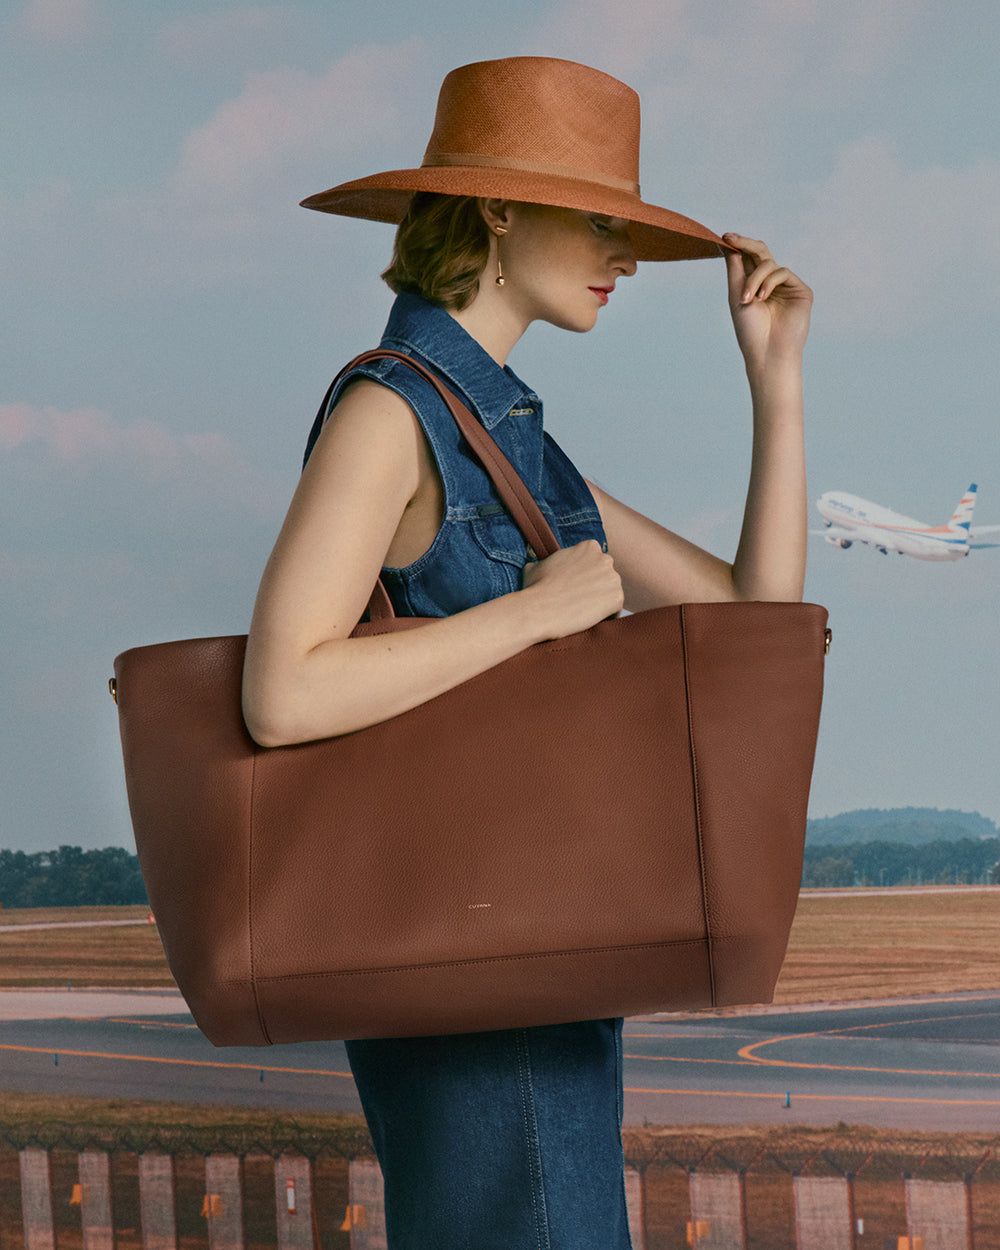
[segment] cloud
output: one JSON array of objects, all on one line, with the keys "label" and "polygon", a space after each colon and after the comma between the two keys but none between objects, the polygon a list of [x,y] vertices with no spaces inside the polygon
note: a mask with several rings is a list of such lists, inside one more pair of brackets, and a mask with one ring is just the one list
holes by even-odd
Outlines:
[{"label": "cloud", "polygon": [[237,61],[245,63],[248,58],[273,48],[276,42],[288,37],[290,24],[294,26],[303,13],[299,5],[292,4],[277,5],[252,5],[224,12],[187,14],[169,23],[158,33],[157,46],[169,60],[186,68]]},{"label": "cloud", "polygon": [[122,421],[92,407],[69,410],[17,403],[0,405],[0,599],[12,618],[4,621],[5,635],[26,650],[100,654],[134,641],[245,628],[259,577],[295,482],[254,468],[238,444],[215,432],[178,432],[150,420]]},{"label": "cloud", "polygon": [[801,135],[812,117],[811,160],[831,120],[850,110],[879,84],[878,74],[901,57],[902,35],[927,6],[929,0],[845,0],[835,5],[813,0],[719,0],[709,5],[693,0],[642,0],[626,7],[615,0],[566,0],[537,26],[532,49],[585,62],[622,78],[641,94],[643,119],[642,186],[651,199],[698,218],[718,212],[726,226],[752,233],[783,225],[784,208],[790,201],[789,171],[802,167]]},{"label": "cloud", "polygon": [[179,197],[226,203],[231,197],[264,192],[276,175],[306,160],[312,164],[335,163],[346,153],[365,152],[374,139],[389,135],[402,124],[400,83],[419,63],[420,40],[411,40],[394,48],[363,47],[334,62],[324,74],[316,75],[300,69],[285,67],[250,75],[238,97],[223,104],[209,120],[186,136],[170,186]]},{"label": "cloud", "polygon": [[626,6],[615,0],[569,0],[555,8],[535,30],[531,42],[532,52],[583,62],[627,80],[648,67],[651,61],[669,62],[675,49],[686,44],[691,32],[687,18],[689,0],[633,0]]},{"label": "cloud", "polygon": [[787,249],[808,272],[817,294],[817,311],[828,327],[845,332],[897,337],[942,315],[960,314],[970,307],[995,306],[1000,264],[1000,246],[995,227],[995,206],[1000,200],[1000,161],[985,158],[963,168],[905,167],[893,143],[884,136],[869,135],[841,150],[831,176],[806,192],[810,205],[803,214],[801,236]]},{"label": "cloud", "polygon": [[23,6],[15,20],[15,29],[33,39],[48,43],[66,43],[79,40],[93,32],[98,14],[96,0],[29,0]]},{"label": "cloud", "polygon": [[271,514],[288,495],[283,483],[255,471],[238,445],[218,432],[177,432],[150,420],[118,421],[105,412],[90,407],[71,410],[17,403],[0,404],[0,463],[18,464],[52,482],[114,479],[126,496],[158,485],[168,487],[168,498],[191,506],[208,498],[214,506],[221,502],[245,512]]},{"label": "cloud", "polygon": [[901,29],[927,7],[928,0],[843,0],[835,6],[815,0],[758,0],[750,6],[742,0],[721,0],[708,6],[696,0],[638,0],[625,7],[616,0],[565,0],[535,29],[534,42],[548,54],[577,59],[620,76],[645,90],[669,84],[680,90],[685,109],[721,111],[736,125],[753,120],[752,104],[775,97],[792,81],[815,92],[818,79],[842,92],[844,76],[868,76],[898,55]]},{"label": "cloud", "polygon": [[412,39],[398,45],[358,47],[319,74],[288,66],[248,75],[241,91],[181,139],[174,168],[158,187],[106,196],[96,207],[99,234],[115,249],[114,273],[128,273],[133,281],[148,277],[163,284],[200,286],[272,275],[282,268],[283,249],[289,246],[290,214],[297,218],[290,229],[303,228],[305,214],[294,212],[296,200],[340,181],[392,166],[393,153],[402,149],[410,163],[426,141],[427,108],[419,119],[422,137],[414,141],[412,111],[407,106],[411,92],[426,89],[421,40]]}]

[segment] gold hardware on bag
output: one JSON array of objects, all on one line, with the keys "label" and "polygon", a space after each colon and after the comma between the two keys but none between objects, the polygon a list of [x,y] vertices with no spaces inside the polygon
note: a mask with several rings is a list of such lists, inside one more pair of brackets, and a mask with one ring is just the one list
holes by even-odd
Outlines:
[{"label": "gold hardware on bag", "polygon": [[825,638],[824,653],[829,655],[832,639],[832,629],[828,627],[825,630]]},{"label": "gold hardware on bag", "polygon": [[117,706],[117,685],[115,677],[111,677],[108,682],[109,692],[115,703]]}]

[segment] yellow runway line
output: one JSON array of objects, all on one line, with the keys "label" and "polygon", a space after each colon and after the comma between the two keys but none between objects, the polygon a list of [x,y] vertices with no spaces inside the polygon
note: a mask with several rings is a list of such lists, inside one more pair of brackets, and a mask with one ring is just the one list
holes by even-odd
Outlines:
[{"label": "yellow runway line", "polygon": [[639,1055],[625,1053],[622,1058],[633,1060],[659,1062],[666,1062],[685,1063],[703,1065],[713,1065],[751,1067],[757,1068],[770,1061],[730,1059],[703,1058],[679,1056]]},{"label": "yellow runway line", "polygon": [[[832,1071],[880,1073],[898,1075],[923,1075],[960,1078],[967,1077],[990,1080],[1000,1080],[1000,1073],[958,1072],[942,1070],[911,1069],[874,1066],[821,1064],[787,1060],[763,1058],[754,1053],[764,1047],[805,1038],[823,1037],[896,1026],[899,1022],[862,1025],[774,1037],[741,1048],[738,1053],[741,1058],[762,1066]],[[949,1017],[931,1017],[907,1021],[906,1025],[933,1023],[939,1023],[945,1020],[978,1018],[976,1016],[958,1015]],[[998,1013],[977,1013],[982,1016],[993,1016]]]},{"label": "yellow runway line", "polygon": [[[811,1094],[792,1091],[792,1102],[813,1101],[911,1104],[943,1106],[1000,1107],[1000,1100],[918,1098],[854,1094]],[[675,1096],[739,1098],[778,1101],[784,1103],[785,1095],[774,1092],[770,1093],[742,1091],[706,1091],[683,1089],[667,1089],[632,1087],[625,1087],[625,1093],[646,1094],[661,1094]]]},{"label": "yellow runway line", "polygon": [[144,1028],[156,1028],[193,1030],[198,1031],[198,1026],[193,1023],[164,1021],[159,1019],[146,1020],[133,1017],[108,1017],[106,1022],[133,1025]]},{"label": "yellow runway line", "polygon": [[246,1070],[256,1072],[261,1071],[296,1075],[325,1076],[353,1079],[351,1072],[315,1069],[302,1069],[265,1065],[149,1056],[113,1053],[81,1051],[56,1047],[33,1047],[9,1044],[0,1044],[0,1050],[49,1055],[56,1054],[69,1057],[81,1057],[145,1063],[158,1063],[168,1065],[206,1067],[218,1069]]},{"label": "yellow runway line", "polygon": [[694,1035],[690,1033],[676,1034],[667,1033],[645,1034],[628,1032],[623,1035],[627,1039],[638,1038],[660,1040],[694,1040],[700,1042],[704,1040],[717,1040],[730,1039],[737,1035],[729,1032],[714,1034],[702,1034]]}]

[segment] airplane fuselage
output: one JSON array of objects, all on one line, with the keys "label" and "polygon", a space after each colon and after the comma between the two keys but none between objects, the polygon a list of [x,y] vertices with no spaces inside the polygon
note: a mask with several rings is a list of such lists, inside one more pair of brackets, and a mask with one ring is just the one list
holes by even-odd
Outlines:
[{"label": "airplane fuselage", "polygon": [[817,507],[830,530],[827,540],[836,546],[847,547],[856,541],[869,544],[884,552],[893,551],[919,559],[934,561],[953,561],[967,557],[970,548],[968,530],[948,525],[932,527],[882,506],[844,492],[826,492],[817,502]]}]

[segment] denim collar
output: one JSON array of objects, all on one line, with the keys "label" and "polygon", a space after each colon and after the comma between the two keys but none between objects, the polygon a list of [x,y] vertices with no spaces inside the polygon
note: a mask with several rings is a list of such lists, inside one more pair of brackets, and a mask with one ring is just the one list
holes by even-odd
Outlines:
[{"label": "denim collar", "polygon": [[509,415],[527,415],[518,411],[527,408],[540,413],[540,399],[507,367],[501,367],[446,310],[416,295],[404,293],[396,297],[382,340],[383,346],[396,345],[410,350],[430,363],[468,399],[486,428],[491,429]]}]

